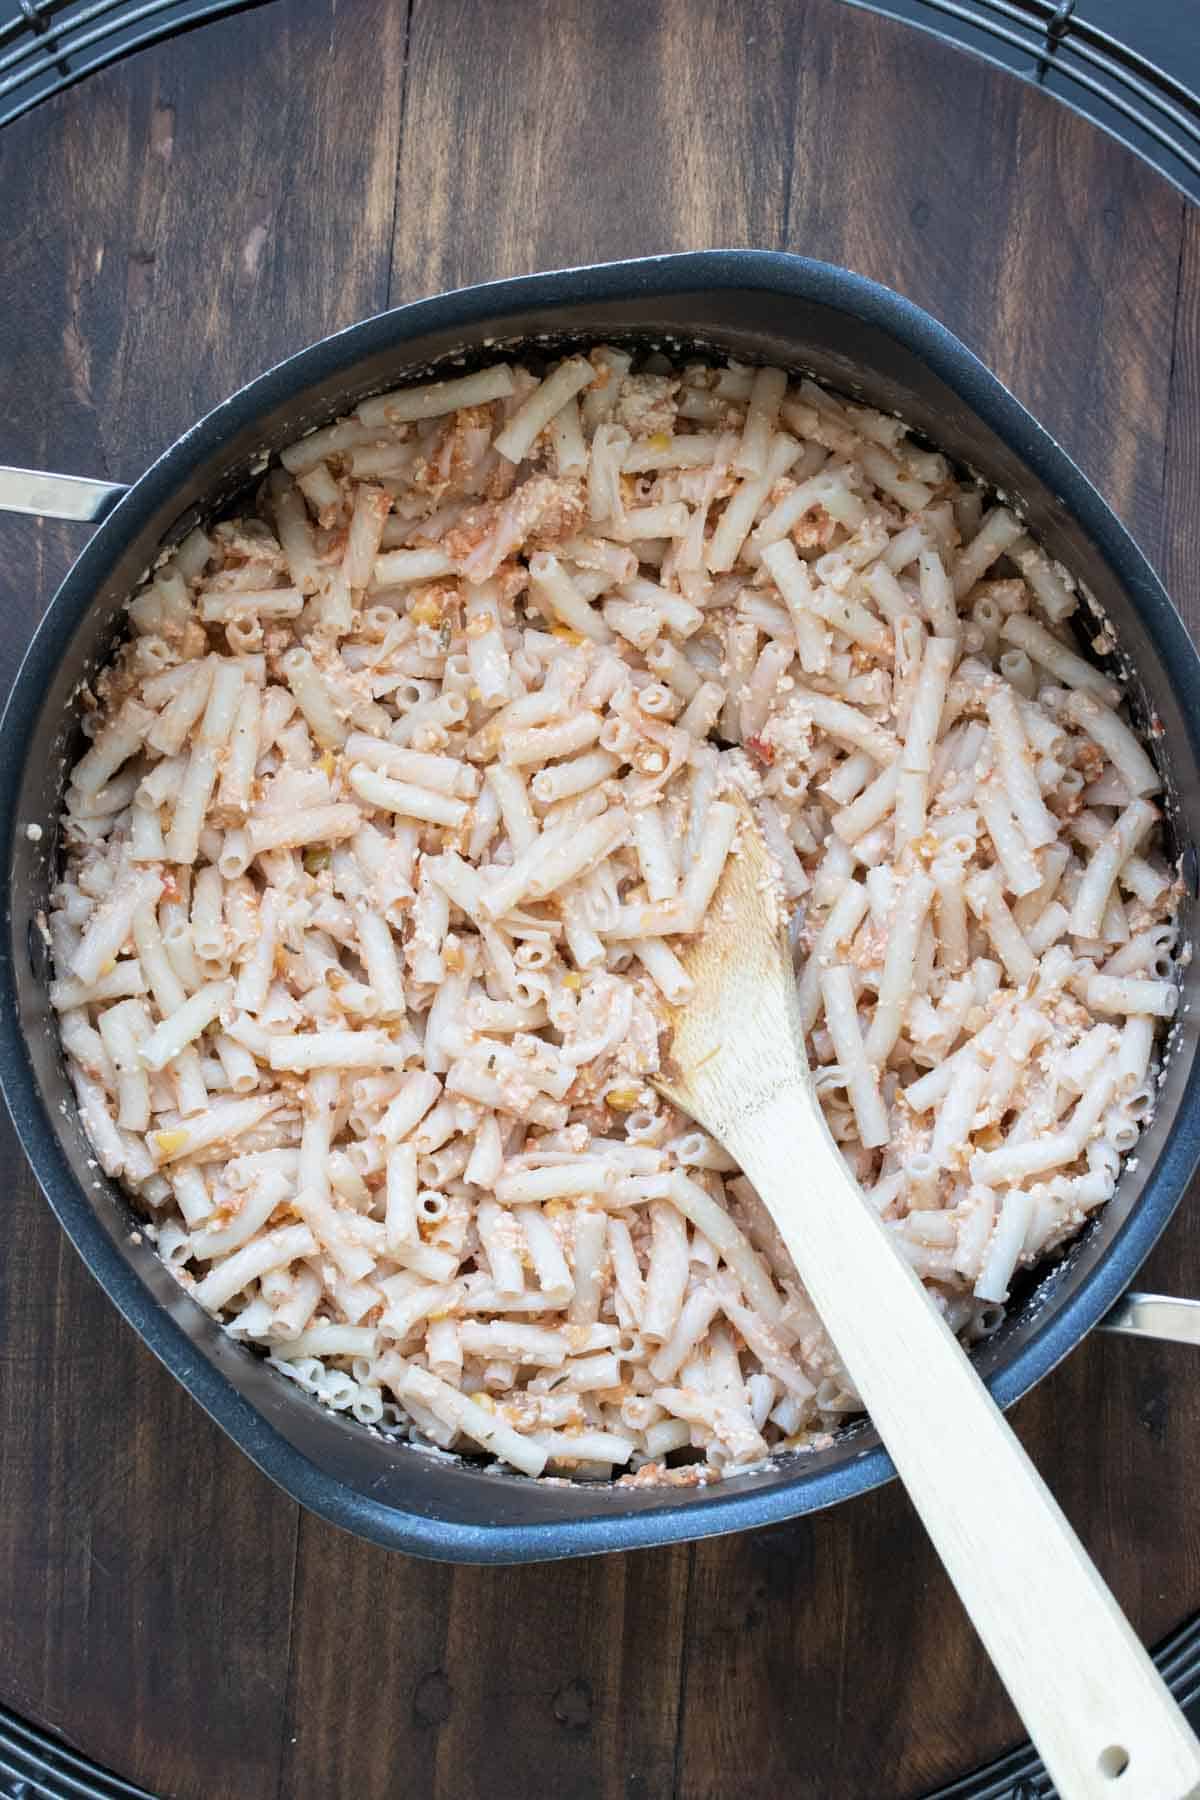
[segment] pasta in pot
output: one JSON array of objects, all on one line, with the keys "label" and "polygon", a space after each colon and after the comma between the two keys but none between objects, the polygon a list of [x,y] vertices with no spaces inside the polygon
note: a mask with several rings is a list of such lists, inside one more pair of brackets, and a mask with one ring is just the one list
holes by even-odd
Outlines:
[{"label": "pasta in pot", "polygon": [[131,637],[95,684],[63,817],[64,862],[49,921],[62,1039],[84,1126],[102,1168],[134,1194],[166,1264],[194,1298],[326,1406],[429,1444],[486,1452],[518,1471],[696,1481],[817,1440],[860,1404],[756,1194],[720,1147],[655,1095],[664,1005],[688,1000],[680,942],[701,929],[749,799],[795,913],[799,997],[817,1091],[846,1160],[935,1303],[968,1341],[995,1329],[1012,1282],[1103,1205],[1152,1108],[1157,1033],[1174,1012],[1177,882],[1159,846],[1158,773],[1123,714],[1121,689],[1073,647],[1074,585],[1016,518],[889,418],[775,369],[669,363],[605,345],[537,374],[510,364],[377,397],[286,450],[249,515],[187,537],[130,603]]}]

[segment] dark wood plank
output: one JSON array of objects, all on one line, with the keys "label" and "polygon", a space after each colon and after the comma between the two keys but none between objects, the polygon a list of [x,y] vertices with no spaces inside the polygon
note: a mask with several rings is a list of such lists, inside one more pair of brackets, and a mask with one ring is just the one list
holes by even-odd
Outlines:
[{"label": "dark wood plank", "polygon": [[[2,439],[4,459],[127,480],[201,412],[271,361],[385,303],[406,7],[383,0],[341,11],[329,0],[250,14],[151,52],[39,110],[0,136],[0,231],[10,283],[39,329],[8,329]],[[276,1792],[283,1732],[297,1510],[247,1464],[140,1345],[90,1280],[36,1195],[6,1121],[0,1136],[0,1164],[9,1176],[0,1287],[0,1697],[157,1793],[253,1800]],[[5,677],[83,534],[65,527],[0,520],[0,665]],[[346,131],[342,104],[351,92],[370,129]]]},{"label": "dark wood plank", "polygon": [[711,0],[642,6],[623,0],[494,0],[484,9],[469,0],[415,0],[408,91],[397,198],[392,297],[397,298],[531,270],[715,245],[778,245],[784,223],[791,156],[792,98],[799,75],[808,9],[771,1],[742,14]]},{"label": "dark wood plank", "polygon": [[0,1696],[110,1766],[167,1791],[202,1793],[213,1751],[204,1716],[220,1716],[222,1754],[230,1759],[223,1792],[248,1799],[273,1788],[281,1728],[296,1509],[253,1471],[238,1465],[222,1437],[134,1338],[96,1287],[26,1181],[9,1193],[0,1281],[0,1618]]},{"label": "dark wood plank", "polygon": [[1195,576],[1200,546],[1200,514],[1196,502],[1200,473],[1200,296],[1200,213],[1189,207],[1184,220],[1177,287],[1179,303],[1172,347],[1172,376],[1168,429],[1163,440],[1164,526],[1160,556],[1160,571],[1193,636],[1200,634],[1200,595]]},{"label": "dark wood plank", "polygon": [[[10,685],[45,605],[81,549],[88,533],[86,529],[33,518],[0,515],[0,706],[7,698]],[[40,469],[52,459],[44,456],[33,464]]]},{"label": "dark wood plank", "polygon": [[[281,0],[93,79],[0,137],[0,229],[13,285],[44,330],[7,329],[4,458],[118,477],[135,472],[197,413],[269,361],[377,306],[466,281],[575,262],[725,242],[784,246],[859,268],[929,305],[986,358],[1088,469],[1182,592],[1194,563],[1200,236],[1169,187],[1056,102],[923,36],[828,0],[765,0],[748,14],[709,0],[491,0],[357,0]],[[543,1785],[585,1800],[920,1794],[1012,1743],[1019,1730],[903,1498],[894,1488],[813,1520],[699,1547],[539,1569],[455,1571],[386,1555],[294,1513],[217,1434],[147,1356],[87,1279],[24,1177],[13,1176],[0,1280],[0,1697],[164,1795],[294,1800],[413,1794],[518,1800]],[[1200,1602],[1189,1452],[1200,1426],[1200,1396],[1187,1350],[1094,1339],[1016,1411],[1019,1428],[1141,1631],[1158,1637]],[[63,528],[0,520],[0,671],[13,660],[78,539]],[[1144,1285],[1200,1293],[1200,1225],[1185,1208],[1145,1273]],[[0,1137],[0,1168],[20,1168],[12,1140]]]},{"label": "dark wood plank", "polygon": [[270,363],[383,305],[386,299],[407,0],[368,0],[348,9],[331,0],[297,0],[241,15],[142,54],[26,117],[0,138],[0,185],[8,202],[4,241],[15,246],[14,286],[53,328],[14,333],[13,391],[42,397],[39,408],[10,407],[5,454],[14,462],[65,449],[78,472],[129,480],[195,418]]},{"label": "dark wood plank", "polygon": [[[516,1798],[537,1791],[566,1794],[573,1800],[644,1800],[672,1793],[687,1549],[539,1567],[480,1569],[414,1563],[353,1542],[320,1522],[306,1517],[301,1529],[289,1712],[282,1791],[292,1800],[324,1800],[335,1789],[361,1800],[388,1800],[398,1788],[437,1800],[487,1793]],[[347,1618],[369,1623],[369,1649],[352,1681],[347,1675],[346,1636],[333,1622]]]}]

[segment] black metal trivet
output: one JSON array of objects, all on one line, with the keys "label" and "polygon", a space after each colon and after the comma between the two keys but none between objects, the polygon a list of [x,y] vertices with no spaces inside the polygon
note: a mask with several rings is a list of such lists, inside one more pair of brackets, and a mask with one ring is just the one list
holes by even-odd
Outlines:
[{"label": "black metal trivet", "polygon": [[[1200,201],[1200,9],[1177,0],[843,0],[900,19],[985,56],[1046,89],[1111,132],[1152,163],[1194,200]],[[131,52],[216,17],[263,3],[267,0],[0,0],[0,126],[90,73]]]},{"label": "black metal trivet", "polygon": [[144,1789],[132,1786],[70,1749],[43,1730],[30,1724],[0,1705],[0,1800],[154,1800]]},{"label": "black metal trivet", "polygon": [[[0,1800],[155,1800],[149,1793],[116,1777],[0,1705]],[[1028,1745],[931,1796],[926,1800],[1054,1800],[1054,1791],[1038,1758]],[[1200,1621],[1199,1617],[1175,1631],[1155,1653],[1155,1663],[1195,1728],[1200,1730]]]},{"label": "black metal trivet", "polygon": [[0,0],[0,126],[7,124],[43,100],[131,52],[218,17],[256,5],[261,0]]},{"label": "black metal trivet", "polygon": [[[1026,1745],[982,1770],[929,1796],[927,1800],[1054,1800],[1056,1792],[1032,1746]],[[1195,1730],[1200,1733],[1200,1616],[1177,1629],[1155,1652],[1154,1661]]]},{"label": "black metal trivet", "polygon": [[845,0],[849,3],[900,19],[979,54],[1038,85],[1105,128],[1154,165],[1193,200],[1200,201],[1200,7],[1182,0]]}]

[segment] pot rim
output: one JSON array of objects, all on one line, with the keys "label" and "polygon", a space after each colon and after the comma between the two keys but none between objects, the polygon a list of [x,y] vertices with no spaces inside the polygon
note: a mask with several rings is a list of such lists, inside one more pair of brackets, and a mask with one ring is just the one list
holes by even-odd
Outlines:
[{"label": "pot rim", "polygon": [[[512,1563],[663,1544],[777,1523],[874,1489],[896,1473],[887,1452],[877,1445],[837,1467],[806,1474],[803,1452],[796,1455],[796,1479],[762,1491],[739,1492],[733,1476],[679,1507],[665,1487],[661,1506],[527,1524],[471,1525],[375,1502],[315,1465],[281,1435],[200,1350],[145,1286],[104,1230],[56,1139],[22,1034],[10,941],[12,864],[20,774],[51,676],[121,548],[178,492],[189,473],[247,423],[312,386],[428,331],[474,330],[532,309],[610,301],[645,300],[647,307],[697,291],[740,290],[824,304],[886,332],[917,357],[1013,451],[1089,536],[1129,595],[1170,677],[1195,758],[1200,762],[1200,658],[1157,576],[1122,524],[1070,457],[959,339],[915,303],[853,271],[778,251],[714,249],[588,265],[467,286],[374,314],[280,361],[201,417],[149,466],[90,539],[49,604],[15,679],[0,722],[0,753],[15,773],[0,790],[0,854],[9,920],[0,948],[0,1084],[18,1136],[43,1193],[87,1266],[128,1321],[176,1378],[257,1466],[292,1497],[329,1521],[383,1546],[445,1561]],[[1066,1356],[1119,1298],[1175,1211],[1200,1156],[1200,1129],[1173,1131],[1128,1218],[1078,1289],[987,1382],[998,1405],[1009,1407]],[[1193,1062],[1180,1103],[1180,1119],[1200,1113],[1200,1062]]]}]

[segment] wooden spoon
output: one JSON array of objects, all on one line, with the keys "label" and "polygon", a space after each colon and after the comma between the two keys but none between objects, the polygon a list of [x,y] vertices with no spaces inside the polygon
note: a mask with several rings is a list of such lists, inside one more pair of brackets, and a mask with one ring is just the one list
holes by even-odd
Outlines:
[{"label": "wooden spoon", "polygon": [[1064,1800],[1179,1800],[1200,1794],[1200,1744],[1057,1504],[955,1339],[853,1179],[826,1125],[809,1077],[793,967],[765,844],[747,806],[704,930],[681,956],[695,986],[691,999],[671,1011],[672,1036],[658,1089],[717,1139],[740,1164],[767,1207],[962,1600]]}]

